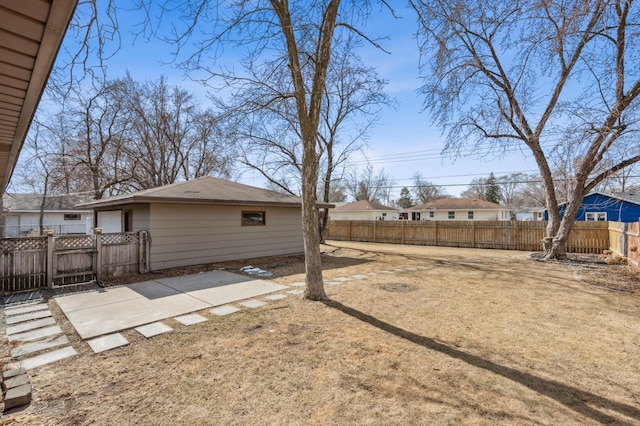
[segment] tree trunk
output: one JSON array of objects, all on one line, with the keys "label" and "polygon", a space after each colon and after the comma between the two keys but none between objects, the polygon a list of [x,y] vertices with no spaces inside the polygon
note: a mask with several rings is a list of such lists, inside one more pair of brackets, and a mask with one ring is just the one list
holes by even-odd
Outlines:
[{"label": "tree trunk", "polygon": [[316,205],[316,192],[318,168],[315,150],[315,144],[305,143],[302,168],[302,218],[304,245],[305,255],[306,287],[303,299],[319,301],[329,300],[324,289],[321,264],[320,239],[319,228],[318,211]]}]

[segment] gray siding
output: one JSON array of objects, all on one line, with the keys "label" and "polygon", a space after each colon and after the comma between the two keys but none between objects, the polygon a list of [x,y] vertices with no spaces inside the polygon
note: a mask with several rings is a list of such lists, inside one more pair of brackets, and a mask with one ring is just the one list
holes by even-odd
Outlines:
[{"label": "gray siding", "polygon": [[[174,267],[266,256],[299,253],[303,252],[303,244],[300,208],[272,207],[257,208],[253,207],[163,204],[151,204],[149,225],[146,229],[150,229],[152,238],[151,253],[151,269],[156,270]],[[243,211],[266,211],[266,226],[241,226],[241,213]]]}]

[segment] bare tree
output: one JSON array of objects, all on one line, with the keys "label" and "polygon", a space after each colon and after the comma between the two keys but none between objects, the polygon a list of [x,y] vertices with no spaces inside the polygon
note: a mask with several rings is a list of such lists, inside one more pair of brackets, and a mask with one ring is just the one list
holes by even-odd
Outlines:
[{"label": "bare tree", "polygon": [[436,185],[431,182],[425,180],[418,171],[413,177],[414,183],[413,189],[415,197],[420,203],[426,203],[441,198],[448,198],[450,197],[446,192],[443,187]]},{"label": "bare tree", "polygon": [[128,133],[128,143],[126,147],[126,168],[131,178],[127,184],[133,189],[138,190],[156,187],[176,182],[181,179],[191,179],[207,175],[222,177],[230,177],[233,160],[233,151],[228,139],[224,137],[214,113],[208,110],[201,111],[194,94],[178,86],[170,87],[164,76],[157,80],[140,83],[128,76],[125,81],[125,97],[132,121],[131,129]]},{"label": "bare tree", "polygon": [[[248,53],[243,57],[244,69],[271,65],[273,70],[278,70],[290,86],[287,97],[291,99],[299,136],[298,143],[302,148],[300,166],[301,173],[302,223],[305,246],[306,288],[304,298],[314,300],[327,300],[322,278],[316,199],[320,160],[318,149],[318,135],[322,115],[327,76],[335,47],[368,14],[368,4],[362,2],[331,0],[290,4],[287,0],[268,0],[255,1],[239,0],[222,5],[215,1],[202,0],[182,3],[167,2],[155,3],[161,10],[178,9],[186,20],[180,23],[173,22],[174,36],[169,39],[176,44],[178,56],[186,49],[186,58],[180,62],[187,72],[205,73],[205,78],[222,77],[230,87],[241,83],[245,76],[229,70],[215,69],[215,61],[224,47],[234,47]],[[149,1],[141,0],[142,7],[151,11],[154,5]],[[191,36],[198,35],[197,45],[194,49]],[[148,25],[145,29],[153,31],[157,26]],[[149,13],[148,24],[152,23],[153,14]]]},{"label": "bare tree", "polygon": [[485,184],[486,178],[473,178],[466,190],[461,192],[460,194],[462,198],[475,198],[479,199],[484,200],[485,192]]},{"label": "bare tree", "polygon": [[[520,1],[442,0],[410,0],[419,15],[426,103],[437,123],[448,129],[448,148],[459,146],[460,141],[475,140],[478,145],[489,143],[496,149],[517,146],[529,148],[536,162],[545,188],[545,201],[550,217],[542,247],[547,259],[564,257],[567,239],[584,196],[605,178],[640,160],[639,147],[630,135],[637,130],[640,75],[633,64],[639,47],[638,4],[627,0]],[[551,159],[555,150],[563,153],[565,164],[572,164],[572,177],[565,214],[561,220],[558,208],[557,186],[553,178]],[[596,169],[615,145],[631,146],[637,147],[625,156],[616,158],[607,169]]]},{"label": "bare tree", "polygon": [[390,177],[385,173],[383,169],[376,173],[372,165],[367,165],[364,169],[352,168],[345,176],[343,183],[346,192],[353,200],[358,201],[364,200],[381,202],[390,205],[391,188],[393,183]]}]

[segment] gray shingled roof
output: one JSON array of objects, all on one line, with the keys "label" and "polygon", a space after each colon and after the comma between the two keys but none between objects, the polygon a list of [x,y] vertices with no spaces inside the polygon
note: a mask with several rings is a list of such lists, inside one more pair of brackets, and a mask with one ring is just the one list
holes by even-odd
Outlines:
[{"label": "gray shingled roof", "polygon": [[270,205],[291,206],[300,206],[302,202],[300,197],[293,196],[251,186],[212,177],[203,177],[196,179],[172,184],[128,194],[111,197],[80,205],[89,208],[122,205],[134,203],[176,203],[199,204],[240,205],[266,206]]},{"label": "gray shingled roof", "polygon": [[333,210],[338,211],[375,211],[379,210],[390,211],[397,211],[398,209],[391,207],[386,206],[376,201],[361,200],[359,201],[345,204],[334,208]]},{"label": "gray shingled roof", "polygon": [[436,200],[421,204],[410,209],[418,211],[431,210],[485,210],[508,209],[508,208],[495,203],[490,202],[475,198],[442,198]]},{"label": "gray shingled roof", "polygon": [[[6,211],[40,211],[43,196],[40,194],[3,194],[3,206]],[[45,204],[44,209],[48,211],[58,211],[77,210],[76,205],[88,201],[90,197],[82,195],[49,195],[45,197]]]}]

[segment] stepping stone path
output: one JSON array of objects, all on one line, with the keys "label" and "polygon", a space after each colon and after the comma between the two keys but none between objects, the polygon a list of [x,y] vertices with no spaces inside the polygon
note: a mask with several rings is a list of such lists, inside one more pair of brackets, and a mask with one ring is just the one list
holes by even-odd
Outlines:
[{"label": "stepping stone path", "polygon": [[208,321],[208,319],[200,315],[196,314],[186,314],[188,315],[184,315],[177,317],[175,317],[175,321],[176,320],[184,325],[192,325]]},{"label": "stepping stone path", "polygon": [[5,411],[30,403],[32,390],[28,375],[28,371],[37,367],[64,359],[77,354],[73,347],[69,346],[69,339],[63,333],[61,328],[57,325],[47,304],[42,301],[4,308],[4,321],[7,326],[5,330],[6,338],[10,344],[9,358],[4,361],[15,362],[19,366],[3,372],[1,377]]},{"label": "stepping stone path", "polygon": [[240,303],[240,305],[250,308],[254,309],[263,306],[264,306],[268,303],[255,299],[251,299]]},{"label": "stepping stone path", "polygon": [[129,343],[127,339],[119,333],[112,334],[103,336],[89,340],[87,342],[93,351],[94,353],[98,353],[128,345]]},{"label": "stepping stone path", "polygon": [[219,316],[223,316],[231,314],[240,311],[241,309],[234,307],[230,305],[225,305],[218,307],[214,308],[209,311],[211,313]]},{"label": "stepping stone path", "polygon": [[134,328],[134,329],[145,337],[149,338],[154,336],[172,331],[173,329],[161,322],[157,322]]}]

